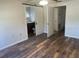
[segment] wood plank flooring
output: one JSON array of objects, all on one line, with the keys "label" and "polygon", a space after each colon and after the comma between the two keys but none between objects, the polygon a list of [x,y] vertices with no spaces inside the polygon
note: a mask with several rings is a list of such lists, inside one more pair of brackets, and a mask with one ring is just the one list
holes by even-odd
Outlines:
[{"label": "wood plank flooring", "polygon": [[75,58],[73,57],[78,58],[79,56],[79,51],[78,53],[79,49],[79,40],[77,39],[70,38],[66,37],[63,36],[65,35],[61,32],[59,33],[58,33],[48,38],[45,37],[47,36],[43,34],[39,36],[35,37],[33,37],[29,39],[28,40],[18,44],[14,46],[8,48],[2,51],[0,51],[0,57],[3,58],[72,58],[70,57]]}]

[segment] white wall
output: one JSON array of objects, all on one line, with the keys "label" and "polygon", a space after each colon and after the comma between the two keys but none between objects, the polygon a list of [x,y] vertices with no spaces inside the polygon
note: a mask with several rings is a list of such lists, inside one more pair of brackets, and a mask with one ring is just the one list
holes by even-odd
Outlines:
[{"label": "white wall", "polygon": [[[26,14],[25,12],[26,16],[26,19],[28,23],[36,22],[35,21],[35,8],[32,6],[27,6],[26,9]],[[29,17],[27,17],[28,14]]]},{"label": "white wall", "polygon": [[67,5],[66,18],[66,23],[65,36],[74,37],[75,38],[79,38],[79,0],[74,0],[69,3]]},{"label": "white wall", "polygon": [[46,5],[44,8],[44,33],[48,33],[48,27],[47,23],[48,15],[48,7]]},{"label": "white wall", "polygon": [[25,23],[25,15],[24,8],[21,3],[21,2],[18,1],[20,0],[0,0],[0,50],[1,50],[7,47],[15,44],[22,41],[26,40],[28,38],[27,35],[27,31]]},{"label": "white wall", "polygon": [[32,5],[30,13],[31,14],[30,18],[31,17],[32,22],[35,22],[35,9]]}]

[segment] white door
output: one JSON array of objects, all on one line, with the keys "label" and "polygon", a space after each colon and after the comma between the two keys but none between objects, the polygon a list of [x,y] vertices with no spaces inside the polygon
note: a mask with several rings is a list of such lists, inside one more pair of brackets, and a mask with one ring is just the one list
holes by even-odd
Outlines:
[{"label": "white door", "polygon": [[43,8],[41,7],[35,7],[35,13],[36,21],[35,19],[36,25],[36,35],[40,35],[40,34],[44,33],[44,15]]},{"label": "white door", "polygon": [[47,18],[48,26],[48,31],[47,36],[49,37],[54,34],[53,27],[54,26],[53,23],[53,13],[54,15],[53,10],[54,12],[53,7],[48,7],[48,20]]}]

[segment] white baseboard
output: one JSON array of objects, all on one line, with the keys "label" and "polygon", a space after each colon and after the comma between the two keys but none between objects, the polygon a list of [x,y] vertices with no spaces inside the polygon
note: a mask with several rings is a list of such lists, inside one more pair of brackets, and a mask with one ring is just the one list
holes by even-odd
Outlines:
[{"label": "white baseboard", "polygon": [[65,35],[67,37],[76,38],[74,39],[79,39],[79,37],[75,36]]},{"label": "white baseboard", "polygon": [[2,48],[0,48],[0,51],[7,48],[17,44],[22,42],[26,40],[27,40],[27,38],[22,40],[21,40],[11,44],[6,46]]}]

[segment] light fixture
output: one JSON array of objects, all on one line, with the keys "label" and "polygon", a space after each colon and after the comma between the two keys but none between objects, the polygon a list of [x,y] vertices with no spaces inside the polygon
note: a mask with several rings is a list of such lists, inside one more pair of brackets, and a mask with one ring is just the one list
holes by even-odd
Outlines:
[{"label": "light fixture", "polygon": [[39,3],[39,4],[44,6],[48,4],[48,1],[46,0],[41,0]]}]

